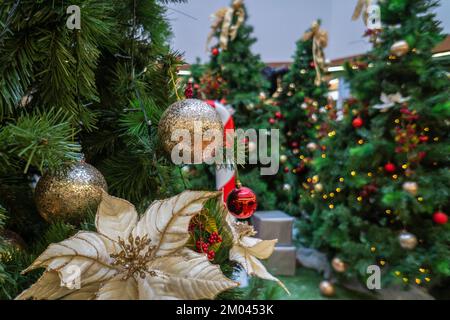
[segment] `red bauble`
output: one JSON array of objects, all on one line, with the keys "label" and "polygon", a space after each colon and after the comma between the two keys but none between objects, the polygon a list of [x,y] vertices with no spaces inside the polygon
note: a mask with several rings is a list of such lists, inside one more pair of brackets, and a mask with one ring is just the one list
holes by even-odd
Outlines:
[{"label": "red bauble", "polygon": [[437,212],[433,214],[433,221],[437,224],[443,225],[447,223],[448,221],[448,215],[443,212]]},{"label": "red bauble", "polygon": [[229,212],[234,216],[239,219],[246,219],[252,216],[256,210],[257,206],[257,201],[255,193],[250,189],[246,187],[240,187],[238,186],[229,193],[227,200],[227,207]]},{"label": "red bauble", "polygon": [[291,144],[291,147],[294,148],[298,148],[299,144],[297,141],[293,141]]},{"label": "red bauble", "polygon": [[270,124],[275,124],[275,119],[274,118],[270,118],[269,121]]},{"label": "red bauble", "polygon": [[352,124],[354,128],[358,128],[362,127],[364,123],[362,119],[363,118],[357,117],[353,119]]},{"label": "red bauble", "polygon": [[310,66],[311,68],[315,68],[315,64],[313,60],[311,63],[310,61]]},{"label": "red bauble", "polygon": [[217,56],[219,53],[219,49],[215,47],[215,48],[212,49],[211,52],[213,56]]},{"label": "red bauble", "polygon": [[389,162],[385,164],[384,168],[386,172],[391,173],[392,173],[396,171],[396,167],[393,163]]},{"label": "red bauble", "polygon": [[419,136],[419,138],[420,142],[424,142],[423,143],[428,141],[429,139],[429,137],[427,136]]},{"label": "red bauble", "polygon": [[284,170],[285,173],[288,173],[290,171],[289,167],[285,167]]},{"label": "red bauble", "polygon": [[282,117],[282,113],[278,111],[278,112],[275,113],[275,117],[278,119],[281,119]]}]

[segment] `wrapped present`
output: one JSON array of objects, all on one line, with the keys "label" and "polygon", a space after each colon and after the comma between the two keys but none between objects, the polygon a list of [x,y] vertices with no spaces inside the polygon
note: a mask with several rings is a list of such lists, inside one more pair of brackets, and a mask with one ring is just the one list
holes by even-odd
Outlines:
[{"label": "wrapped present", "polygon": [[278,239],[277,245],[292,245],[292,230],[293,226],[294,218],[281,211],[257,211],[252,217],[252,223],[254,227],[257,232],[258,238],[265,240]]}]

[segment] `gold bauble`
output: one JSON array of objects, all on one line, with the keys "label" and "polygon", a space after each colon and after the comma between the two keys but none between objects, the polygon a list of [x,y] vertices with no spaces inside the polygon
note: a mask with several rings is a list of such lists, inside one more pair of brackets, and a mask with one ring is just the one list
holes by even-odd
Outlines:
[{"label": "gold bauble", "polygon": [[410,250],[414,250],[418,243],[417,237],[414,234],[404,231],[403,231],[398,237],[400,245],[403,249]]},{"label": "gold bauble", "polygon": [[308,150],[312,152],[316,150],[317,150],[318,147],[316,143],[312,142],[309,142],[306,147],[307,147]]},{"label": "gold bauble", "polygon": [[406,41],[402,40],[397,42],[396,42],[392,45],[390,50],[392,54],[397,55],[395,56],[400,57],[408,53],[410,49],[409,45]]},{"label": "gold bauble", "polygon": [[335,294],[335,290],[334,285],[330,282],[326,280],[320,282],[319,286],[320,292],[323,295],[329,297],[333,296]]},{"label": "gold bauble", "polygon": [[333,268],[336,272],[342,273],[346,271],[347,267],[347,266],[340,258],[336,257],[334,258],[333,258],[331,263]]},{"label": "gold bauble", "polygon": [[2,240],[2,244],[6,246],[5,250],[1,251],[0,252],[0,261],[7,262],[11,260],[13,256],[14,251],[22,251],[25,247],[26,246],[24,240],[16,233],[12,231],[8,230],[4,230],[0,232],[0,239]]},{"label": "gold bauble", "polygon": [[282,164],[286,163],[286,162],[288,159],[289,158],[285,155],[281,155],[280,158],[280,163]]},{"label": "gold bauble", "polygon": [[53,173],[47,173],[37,182],[35,193],[35,200],[37,208],[42,217],[48,222],[61,221],[72,223],[78,223],[90,212],[95,212],[102,198],[102,190],[107,191],[107,185],[105,179],[101,173],[93,166],[81,161],[63,168]]},{"label": "gold bauble", "polygon": [[322,192],[323,190],[323,185],[320,183],[318,183],[314,185],[314,190],[317,192]]},{"label": "gold bauble", "polygon": [[402,186],[403,190],[414,196],[417,195],[418,191],[418,184],[415,182],[404,182]]},{"label": "gold bauble", "polygon": [[[216,139],[206,136],[205,133],[210,130],[211,133],[220,133],[220,136],[223,136],[223,125],[219,115],[216,110],[205,102],[197,99],[185,99],[176,102],[169,106],[163,114],[158,125],[158,132],[159,138],[165,151],[170,155],[176,146],[184,150],[191,150],[191,160],[194,160],[194,155],[201,155],[201,161],[205,160],[203,153],[208,146],[213,142],[217,143]],[[172,134],[187,132],[190,136],[190,141],[182,141],[182,138],[176,141],[172,140]],[[200,139],[198,146],[194,143],[195,139]]]},{"label": "gold bauble", "polygon": [[255,109],[255,105],[254,103],[250,103],[247,105],[246,106],[247,111],[251,111]]}]

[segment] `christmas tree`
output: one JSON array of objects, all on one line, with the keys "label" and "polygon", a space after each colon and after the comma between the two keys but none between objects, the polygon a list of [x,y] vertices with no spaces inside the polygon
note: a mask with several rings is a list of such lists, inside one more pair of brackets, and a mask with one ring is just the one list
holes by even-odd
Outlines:
[{"label": "christmas tree", "polygon": [[432,10],[437,6],[436,1],[420,0],[379,1],[383,30],[373,38],[375,47],[363,58],[346,66],[347,75],[354,98],[349,99],[344,106],[344,119],[335,123],[332,134],[323,140],[324,149],[323,156],[315,157],[313,162],[317,175],[314,185],[321,184],[320,190],[311,188],[310,197],[303,197],[301,204],[310,215],[300,222],[300,233],[304,244],[326,251],[333,260],[333,268],[344,277],[358,277],[365,282],[369,265],[377,265],[382,271],[381,284],[416,284],[428,288],[441,283],[450,276],[450,232],[446,210],[448,210],[450,179],[448,167],[449,124],[447,120],[450,112],[449,97],[449,79],[440,61],[432,59],[432,50],[443,38],[442,30]]},{"label": "christmas tree", "polygon": [[332,110],[332,105],[327,98],[327,87],[324,81],[324,57],[323,50],[326,46],[328,38],[326,32],[320,28],[320,21],[316,21],[313,25],[296,44],[296,51],[293,57],[293,62],[288,72],[281,80],[278,88],[274,96],[282,111],[276,115],[282,130],[282,143],[280,160],[281,166],[277,179],[278,186],[277,193],[278,202],[282,209],[291,214],[299,215],[301,211],[299,204],[299,197],[303,191],[307,174],[311,174],[311,159],[316,152],[321,155],[320,140],[328,134],[328,126],[326,121]]},{"label": "christmas tree", "polygon": [[[233,117],[236,128],[245,129],[266,129],[270,130],[275,122],[274,115],[279,109],[265,95],[270,85],[262,73],[265,66],[258,55],[252,52],[251,47],[257,40],[252,35],[253,27],[248,24],[248,16],[246,8],[242,0],[234,0],[229,8],[222,8],[215,13],[215,20],[212,25],[208,42],[208,50],[210,50],[210,61],[204,67],[197,63],[192,66],[193,74],[193,80],[199,79],[194,85],[194,93],[196,98],[221,101],[225,104],[231,105],[234,110]],[[258,166],[247,164],[243,167],[238,165],[239,179],[243,185],[250,187],[256,194],[258,198],[258,209],[273,209],[275,205],[275,197],[267,182],[261,178]],[[215,168],[211,166],[207,168],[193,168],[193,175],[197,178],[192,179],[193,183],[202,185],[206,182],[199,179],[213,176]],[[209,48],[209,44],[212,39],[217,40],[213,46]],[[247,150],[253,148],[250,144]],[[210,172],[204,174],[205,170]],[[237,144],[243,141],[236,141]]]},{"label": "christmas tree", "polygon": [[[185,192],[178,196],[188,185],[179,166],[174,165],[164,149],[164,139],[158,133],[157,127],[169,106],[181,98],[176,73],[183,59],[169,48],[170,27],[165,17],[165,1],[84,1],[78,6],[69,6],[46,1],[3,1],[0,11],[2,26],[0,36],[0,92],[0,299],[12,299],[40,278],[21,298],[93,298],[102,296],[82,287],[78,295],[61,287],[53,269],[64,257],[45,257],[83,240],[77,249],[66,253],[70,256],[76,253],[90,261],[97,271],[89,245],[97,250],[97,258],[129,271],[125,279],[137,276],[144,279],[148,273],[157,278],[158,272],[138,267],[144,258],[155,266],[186,280],[191,276],[192,284],[202,277],[214,277],[216,289],[202,287],[208,282],[200,282],[193,290],[199,295],[191,296],[180,289],[167,293],[167,297],[190,298],[210,298],[237,285],[221,273],[230,277],[237,263],[246,263],[240,253],[248,249],[239,246],[238,241],[243,234],[253,235],[252,231],[229,219],[215,193]],[[150,207],[143,216],[159,215],[159,225],[144,235],[133,236],[113,242],[124,250],[112,252],[106,243],[100,248],[107,250],[100,255],[99,242],[92,241],[106,234],[116,236],[120,229],[131,231],[137,221],[137,212],[143,212],[153,200],[173,197],[170,201],[155,202],[166,210]],[[180,230],[187,229],[176,256],[167,255],[157,228],[170,232],[169,222],[174,224],[174,238],[180,239]],[[129,248],[149,251],[143,256],[132,256],[139,261],[126,262]],[[21,274],[34,261],[32,268],[49,266],[44,274],[42,268]],[[177,271],[175,260],[185,256],[180,263],[191,263]],[[159,266],[155,254],[168,259],[164,266]],[[233,298],[237,292],[229,291],[221,294],[221,298]],[[156,243],[149,246],[150,241],[159,241],[157,248],[164,253],[153,252]],[[116,214],[131,220],[111,221]],[[190,221],[173,215],[181,210],[181,217],[196,217]],[[106,297],[120,299],[114,289]],[[196,263],[201,265],[202,273],[194,273]],[[51,280],[55,287],[42,287]],[[277,280],[266,273],[264,279]],[[142,298],[141,291],[138,296],[130,296],[126,298]],[[227,226],[238,229],[232,234]],[[98,286],[99,278],[89,285]],[[149,300],[156,295],[147,291]],[[134,232],[143,233],[137,225]]]}]

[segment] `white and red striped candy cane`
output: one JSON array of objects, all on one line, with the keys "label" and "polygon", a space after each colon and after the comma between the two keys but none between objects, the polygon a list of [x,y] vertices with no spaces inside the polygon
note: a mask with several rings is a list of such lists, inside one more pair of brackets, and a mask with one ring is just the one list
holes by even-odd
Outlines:
[{"label": "white and red striped candy cane", "polygon": [[[216,189],[223,191],[223,201],[226,202],[228,195],[235,187],[235,174],[236,174],[234,165],[228,165],[224,166],[216,166]],[[227,145],[227,130],[234,130],[235,128],[233,118],[228,108],[218,101],[208,100],[206,102],[211,106],[216,109],[223,123],[224,129],[224,144]]]}]

